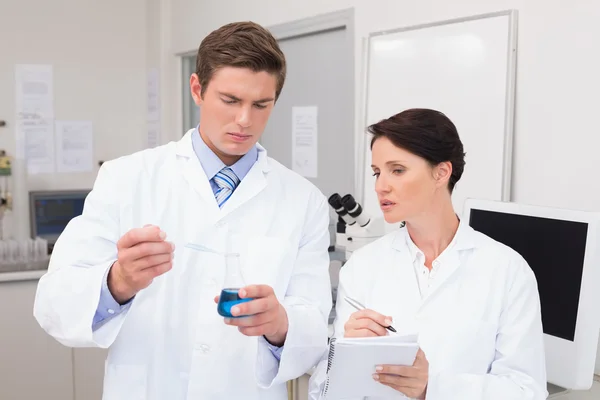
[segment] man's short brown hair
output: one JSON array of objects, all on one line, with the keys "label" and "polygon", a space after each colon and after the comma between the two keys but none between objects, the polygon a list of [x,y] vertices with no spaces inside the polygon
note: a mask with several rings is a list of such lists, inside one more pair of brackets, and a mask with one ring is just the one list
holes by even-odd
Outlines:
[{"label": "man's short brown hair", "polygon": [[282,90],[286,75],[286,64],[285,57],[273,35],[265,28],[253,22],[238,22],[225,25],[206,36],[199,46],[196,63],[196,71],[201,87],[201,95],[202,97],[214,73],[221,67],[233,67],[248,68],[255,72],[267,71],[277,77],[276,98],[278,98]]}]

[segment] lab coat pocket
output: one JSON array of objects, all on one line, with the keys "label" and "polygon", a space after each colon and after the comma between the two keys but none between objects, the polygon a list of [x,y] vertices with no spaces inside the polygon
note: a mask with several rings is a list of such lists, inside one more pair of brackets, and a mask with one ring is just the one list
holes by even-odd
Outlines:
[{"label": "lab coat pocket", "polygon": [[103,394],[103,400],[144,400],[148,397],[146,395],[147,387],[147,371],[145,365],[108,364],[107,365],[105,375]]},{"label": "lab coat pocket", "polygon": [[286,264],[286,260],[289,255],[289,245],[285,240],[274,237],[263,236],[248,238],[245,246],[241,252],[241,266],[243,277],[247,285],[256,284],[262,284],[270,286],[276,291],[281,278],[291,266]]}]

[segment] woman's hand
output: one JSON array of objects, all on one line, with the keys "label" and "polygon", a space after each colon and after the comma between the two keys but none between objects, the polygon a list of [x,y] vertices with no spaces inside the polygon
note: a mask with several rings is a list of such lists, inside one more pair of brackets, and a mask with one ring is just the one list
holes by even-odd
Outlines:
[{"label": "woman's hand", "polygon": [[372,310],[367,309],[358,311],[352,314],[344,327],[344,337],[363,337],[386,336],[387,332],[386,327],[390,326],[392,322],[392,318],[378,313]]},{"label": "woman's hand", "polygon": [[394,389],[402,393],[409,398],[420,399],[425,399],[428,380],[428,374],[429,364],[422,350],[420,348],[412,366],[382,365],[376,368],[376,372],[372,377],[381,383]]}]

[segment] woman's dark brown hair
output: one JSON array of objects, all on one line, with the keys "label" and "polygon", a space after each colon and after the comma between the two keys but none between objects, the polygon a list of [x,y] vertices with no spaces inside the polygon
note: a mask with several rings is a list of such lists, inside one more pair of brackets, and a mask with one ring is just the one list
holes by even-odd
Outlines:
[{"label": "woman's dark brown hair", "polygon": [[391,141],[394,145],[427,160],[432,167],[444,162],[450,162],[452,166],[452,172],[448,186],[451,193],[463,174],[465,163],[463,145],[459,137],[456,127],[448,117],[439,111],[428,109],[408,109],[387,119],[381,121],[368,127],[368,132],[372,134],[371,147],[379,139],[384,137]]}]

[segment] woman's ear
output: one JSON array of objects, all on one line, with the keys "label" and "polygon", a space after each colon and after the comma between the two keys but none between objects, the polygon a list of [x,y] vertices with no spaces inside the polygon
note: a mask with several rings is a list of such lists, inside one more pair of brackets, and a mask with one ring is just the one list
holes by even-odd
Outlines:
[{"label": "woman's ear", "polygon": [[443,187],[447,186],[452,173],[452,166],[451,162],[442,162],[437,165],[434,169],[434,177],[436,181],[438,187]]}]

